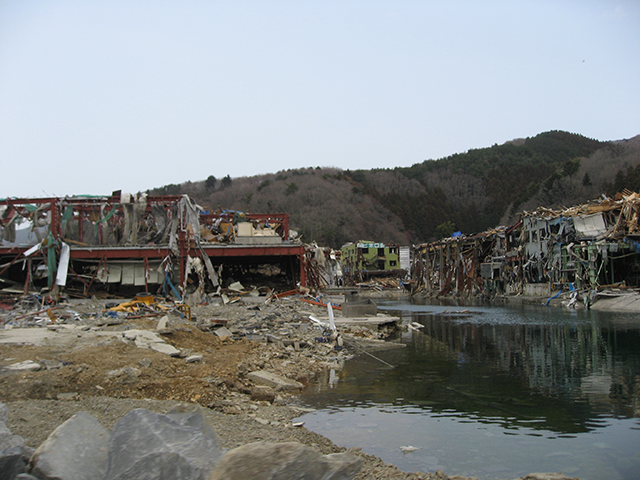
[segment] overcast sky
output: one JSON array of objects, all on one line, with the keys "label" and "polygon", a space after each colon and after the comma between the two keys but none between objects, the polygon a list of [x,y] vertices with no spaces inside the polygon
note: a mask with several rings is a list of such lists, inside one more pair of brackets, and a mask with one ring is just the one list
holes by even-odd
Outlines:
[{"label": "overcast sky", "polygon": [[565,130],[601,140],[627,139],[640,133],[640,4],[639,0],[331,1],[158,1],[48,1],[2,0],[0,4],[0,156],[2,165],[0,197],[88,194],[109,194],[114,190],[136,192],[167,184],[215,178],[248,176],[299,167],[333,166],[348,170],[405,166],[552,130]]}]

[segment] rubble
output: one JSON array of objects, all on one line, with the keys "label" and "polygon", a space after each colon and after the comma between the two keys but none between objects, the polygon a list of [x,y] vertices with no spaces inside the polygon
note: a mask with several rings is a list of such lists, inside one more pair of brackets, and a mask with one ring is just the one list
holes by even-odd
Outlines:
[{"label": "rubble", "polygon": [[494,229],[473,235],[458,235],[435,242],[419,245],[414,248],[411,287],[413,295],[478,297],[487,300],[499,298],[528,297],[556,299],[568,307],[591,307],[604,291],[609,295],[617,289],[632,289],[640,287],[640,238],[638,224],[640,209],[640,194],[626,191],[613,199],[603,197],[586,204],[558,210],[540,208],[532,212],[523,212],[519,221],[513,225]]},{"label": "rubble", "polygon": [[[112,300],[70,300],[61,305],[55,323],[44,326],[33,323],[26,315],[28,308],[0,311],[0,321],[5,328],[0,328],[0,386],[1,398],[17,408],[26,408],[25,402],[46,402],[45,412],[93,404],[92,415],[111,413],[119,404],[148,406],[153,399],[202,405],[209,416],[216,415],[218,422],[233,422],[234,427],[226,429],[226,435],[244,439],[228,446],[233,448],[258,440],[274,440],[285,442],[301,439],[323,453],[342,453],[346,450],[306,431],[295,419],[305,411],[295,406],[295,391],[274,385],[264,386],[252,380],[254,372],[261,371],[299,387],[308,385],[314,377],[328,370],[339,370],[345,360],[356,354],[374,355],[375,348],[392,348],[401,344],[382,340],[390,333],[388,324],[363,326],[340,322],[344,318],[335,311],[334,329],[313,325],[311,315],[329,325],[328,307],[301,302],[304,293],[293,293],[281,298],[270,298],[260,303],[240,301],[225,305],[214,301],[193,307],[191,321],[172,303],[156,297],[147,307],[162,315],[150,316],[135,311],[118,313],[120,322],[113,324],[103,323],[111,307]],[[363,462],[363,470],[353,478],[447,479],[446,474],[405,474],[353,448],[351,452]],[[171,357],[134,344],[148,335],[180,350],[180,357]],[[12,424],[22,436],[37,424],[60,418],[60,424],[68,417],[43,415],[36,409],[34,422],[22,421]],[[16,373],[6,370],[6,366],[29,359],[42,366],[41,370]],[[32,455],[21,451],[1,453],[18,468],[28,465]],[[44,332],[46,336],[21,337],[23,344],[15,344],[10,334],[17,331]],[[36,447],[47,439],[35,437],[31,440]],[[214,333],[224,327],[230,335],[219,336]],[[151,464],[136,462],[139,467],[150,468]],[[157,328],[171,333],[161,336]],[[40,305],[33,304],[32,311],[38,311]],[[25,412],[20,418],[32,418]],[[145,456],[145,462],[157,457]],[[69,309],[74,315],[63,315]],[[190,363],[189,358],[201,359]]]},{"label": "rubble", "polygon": [[[149,371],[159,361],[142,352],[158,352],[170,358],[180,358],[185,365],[202,365],[211,370],[212,345],[218,348],[234,345],[254,353],[241,359],[233,373],[240,379],[240,383],[232,383],[232,389],[250,393],[253,386],[263,385],[267,376],[275,383],[268,383],[275,393],[272,401],[280,401],[287,390],[301,388],[320,372],[328,368],[338,369],[350,356],[372,347],[364,342],[384,339],[399,329],[398,318],[381,315],[364,318],[346,318],[336,313],[332,328],[324,328],[329,324],[326,307],[299,302],[305,295],[292,293],[282,298],[270,297],[257,304],[250,301],[224,305],[213,302],[194,307],[190,321],[174,303],[152,296],[140,305],[138,296],[118,303],[108,300],[70,300],[57,306],[58,317],[39,323],[34,320],[39,305],[17,301],[14,309],[0,312],[0,346],[20,343],[52,348],[67,348],[67,353],[81,352],[84,347],[117,348],[117,345],[128,344],[140,350],[127,364],[110,367],[104,362],[105,374],[93,387],[102,389],[117,384],[119,389],[127,389],[126,384],[144,383]],[[76,364],[77,360],[59,352],[55,357],[26,358],[0,365],[0,370],[7,372],[41,370],[66,376],[71,367],[81,375],[88,375],[92,368]],[[210,394],[190,393],[184,395],[187,400],[200,396],[202,402],[217,400]],[[381,342],[374,348],[397,346],[401,344]],[[315,325],[311,318],[321,318],[320,325]],[[73,390],[82,394],[81,382]]]},{"label": "rubble", "polygon": [[109,196],[79,196],[59,198],[0,199],[0,287],[6,292],[27,294],[36,291],[44,297],[43,302],[56,301],[63,290],[67,296],[85,297],[95,294],[123,293],[142,290],[172,297],[186,305],[199,304],[204,294],[211,293],[221,296],[236,297],[252,293],[244,291],[243,280],[258,277],[270,280],[261,284],[261,296],[282,285],[291,288],[306,285],[304,258],[305,248],[289,229],[288,214],[261,214],[222,210],[212,212],[198,205],[186,195],[164,196],[133,195],[118,191]]}]

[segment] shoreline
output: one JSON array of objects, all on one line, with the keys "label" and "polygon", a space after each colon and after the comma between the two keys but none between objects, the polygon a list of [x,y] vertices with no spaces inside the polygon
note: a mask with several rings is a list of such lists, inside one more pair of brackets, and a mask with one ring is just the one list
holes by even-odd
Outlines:
[{"label": "shoreline", "polygon": [[[358,352],[334,348],[318,340],[323,334],[308,322],[309,315],[320,317],[326,313],[326,308],[284,298],[268,304],[243,303],[193,306],[191,322],[173,312],[163,317],[124,316],[120,318],[105,318],[103,303],[92,300],[76,302],[64,307],[70,312],[68,320],[60,316],[54,324],[25,328],[0,329],[0,400],[8,405],[11,415],[8,424],[13,433],[25,437],[31,447],[36,447],[59,425],[79,410],[87,410],[108,429],[129,410],[140,407],[164,413],[177,403],[196,403],[206,407],[208,418],[228,449],[256,441],[297,441],[311,446],[324,454],[348,451],[320,435],[292,422],[306,411],[295,406],[296,392],[277,387],[259,386],[248,379],[248,373],[263,370],[306,385],[328,368],[334,368]],[[348,450],[360,458],[364,464],[356,479],[448,480],[446,472],[406,473],[357,447]],[[340,326],[340,334],[346,339],[377,344],[386,333],[361,326]],[[168,345],[181,353],[173,356],[150,349],[132,336],[139,330],[153,331]],[[8,371],[9,365],[30,361],[42,366],[38,370]],[[33,342],[22,337],[21,344],[12,343],[9,334],[32,334]],[[217,327],[222,320],[230,336],[219,336]],[[459,480],[473,477],[450,477]],[[4,316],[5,327],[10,323]]]}]

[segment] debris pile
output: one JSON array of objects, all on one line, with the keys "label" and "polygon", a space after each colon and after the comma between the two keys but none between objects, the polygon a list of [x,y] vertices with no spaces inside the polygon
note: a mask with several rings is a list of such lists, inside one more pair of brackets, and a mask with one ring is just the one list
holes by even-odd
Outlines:
[{"label": "debris pile", "polygon": [[36,291],[45,293],[56,302],[63,290],[68,296],[85,297],[101,292],[125,294],[140,290],[172,296],[180,302],[188,295],[201,295],[223,289],[240,279],[258,276],[270,279],[266,284],[271,288],[284,284],[289,288],[305,284],[303,260],[304,248],[290,229],[288,214],[253,214],[219,209],[213,213],[197,204],[186,195],[164,196],[132,195],[118,191],[109,196],[84,196],[57,198],[0,199],[0,288],[15,294]]},{"label": "debris pile", "polygon": [[510,227],[501,227],[470,236],[459,235],[431,243],[416,246],[414,250],[411,287],[411,293],[436,296],[448,295],[477,296],[490,300],[499,295],[551,296],[555,294],[567,298],[567,306],[585,305],[588,309],[602,290],[613,288],[640,288],[640,235],[638,221],[640,210],[640,194],[626,191],[612,199],[606,197],[581,205],[559,210],[544,208],[522,213],[520,221]]},{"label": "debris pile", "polygon": [[[131,299],[117,304],[109,300],[71,300],[42,312],[40,302],[32,304],[32,311],[25,313],[25,306],[0,312],[0,342],[44,345],[50,347],[51,353],[34,357],[21,350],[19,356],[5,354],[0,369],[6,372],[31,371],[51,377],[52,389],[41,394],[54,397],[60,393],[86,394],[99,387],[105,393],[137,396],[150,393],[161,398],[177,398],[224,410],[228,407],[225,398],[232,393],[268,398],[270,402],[287,403],[292,392],[284,386],[293,381],[304,387],[323,371],[341,369],[347,359],[370,348],[390,348],[400,345],[382,340],[399,331],[399,318],[381,315],[365,318],[345,318],[336,310],[334,322],[330,322],[327,305],[321,302],[307,303],[309,296],[297,293],[278,298],[274,296],[255,304],[255,297],[244,297],[239,301],[225,304],[216,296],[212,302],[191,307],[158,299],[144,292]],[[0,379],[0,388],[9,396],[13,390],[18,399],[26,386],[16,385],[6,376]],[[255,372],[265,372],[282,378],[279,385],[258,384]],[[185,371],[184,376],[164,376],[159,369],[186,368],[176,366],[196,366]],[[241,355],[233,366],[220,357],[225,350],[232,350]],[[109,360],[100,361],[88,351],[97,346]],[[120,345],[129,345],[129,350],[121,350]]]}]

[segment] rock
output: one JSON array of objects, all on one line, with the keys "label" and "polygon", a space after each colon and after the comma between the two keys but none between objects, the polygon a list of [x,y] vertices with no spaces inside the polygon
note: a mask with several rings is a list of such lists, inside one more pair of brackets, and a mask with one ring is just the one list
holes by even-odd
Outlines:
[{"label": "rock", "polygon": [[155,330],[162,331],[166,329],[167,329],[168,325],[169,318],[165,315],[158,320],[158,323]]},{"label": "rock", "polygon": [[142,373],[140,370],[134,367],[121,367],[120,369],[112,370],[106,373],[107,376],[116,377],[124,376],[132,379],[139,377]]},{"label": "rock", "polygon": [[203,357],[203,356],[198,354],[194,354],[187,357],[186,356],[185,362],[188,363],[197,363],[202,361]]},{"label": "rock", "polygon": [[360,468],[360,460],[356,457],[347,453],[328,455],[324,456],[310,447],[295,442],[283,443],[267,443],[259,442],[242,446],[230,451],[220,460],[211,473],[209,480],[281,480],[304,479],[344,480],[353,479]]},{"label": "rock", "polygon": [[16,363],[10,365],[5,368],[12,371],[39,371],[42,367],[40,363],[35,362],[31,360],[27,360],[25,361]]},{"label": "rock", "polygon": [[26,444],[25,439],[19,435],[14,435],[4,422],[0,422],[0,451],[4,451],[4,450],[12,447],[23,446]]},{"label": "rock", "polygon": [[255,386],[250,391],[250,397],[252,401],[265,401],[271,403],[273,403],[275,399],[275,393],[271,387],[265,386]]},{"label": "rock", "polygon": [[0,480],[14,480],[18,474],[25,473],[28,460],[28,454],[26,448],[19,446],[14,446],[0,451]]},{"label": "rock", "polygon": [[3,403],[0,403],[0,422],[7,422],[9,418],[9,411],[7,405]]},{"label": "rock", "polygon": [[32,468],[31,473],[37,477],[43,479],[88,480],[101,480],[106,470],[109,434],[107,430],[99,424],[97,420],[86,412],[79,412],[55,429],[52,433],[36,450],[31,461]]},{"label": "rock", "polygon": [[273,373],[264,371],[254,371],[247,375],[248,379],[259,385],[263,385],[271,387],[277,390],[291,390],[302,389],[304,385],[296,381],[288,379]]},{"label": "rock", "polygon": [[157,453],[150,453],[142,457],[138,460],[129,468],[118,475],[111,477],[106,477],[110,480],[201,480],[203,477],[201,471],[187,462],[184,458],[177,453],[171,452],[161,452]]},{"label": "rock", "polygon": [[45,359],[40,361],[42,362],[42,363],[47,370],[51,370],[58,369],[62,368],[64,365],[61,361],[55,360]]},{"label": "rock", "polygon": [[[121,418],[114,427],[109,443],[108,471],[103,480],[162,478],[179,478],[183,480],[204,478],[222,455],[216,433],[197,410],[176,410],[164,415],[137,408]],[[146,473],[156,461],[166,465],[168,460],[180,474],[176,476],[147,477]]]},{"label": "rock", "polygon": [[151,360],[147,358],[144,358],[138,361],[138,364],[144,368],[148,368],[151,364],[152,362]]}]

